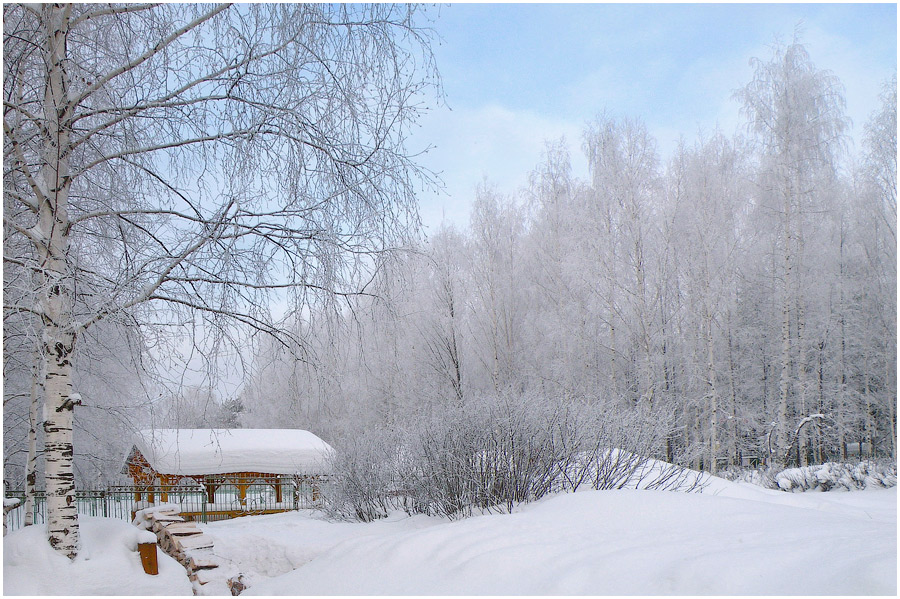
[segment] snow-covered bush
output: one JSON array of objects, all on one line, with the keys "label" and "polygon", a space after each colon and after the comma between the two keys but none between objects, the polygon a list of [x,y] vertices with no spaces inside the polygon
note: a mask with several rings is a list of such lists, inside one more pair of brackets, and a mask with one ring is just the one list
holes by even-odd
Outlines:
[{"label": "snow-covered bush", "polygon": [[467,517],[475,510],[508,511],[520,503],[538,500],[550,492],[574,491],[583,486],[598,489],[630,488],[695,490],[702,487],[702,478],[691,471],[651,459],[658,453],[669,430],[668,420],[658,414],[646,415],[633,406],[589,402],[555,401],[527,394],[494,396],[459,404],[448,404],[421,418],[411,420],[400,434],[371,434],[359,437],[346,448],[339,448],[333,464],[334,479],[327,492],[327,503],[333,514],[368,521],[385,515],[392,509],[456,518]]},{"label": "snow-covered bush", "polygon": [[782,490],[791,492],[812,490],[827,491],[835,489],[851,490],[895,486],[897,481],[896,463],[884,460],[861,461],[857,464],[830,462],[823,464],[783,470],[774,476],[775,485]]},{"label": "snow-covered bush", "polygon": [[[700,490],[703,485],[703,475],[685,468],[653,459],[660,451],[672,426],[665,413],[645,414],[637,409],[626,410],[602,406],[589,412],[589,424],[587,428],[590,443],[571,470],[573,483],[580,481],[596,490],[630,488],[689,491]],[[579,485],[574,483],[571,490],[576,490]]]},{"label": "snow-covered bush", "polygon": [[325,510],[334,518],[349,518],[367,522],[384,517],[393,509],[397,509],[397,477],[400,470],[397,436],[391,432],[363,432],[355,436],[330,456],[332,475],[323,489]]},{"label": "snow-covered bush", "polygon": [[413,458],[404,479],[412,500],[411,509],[425,513],[435,513],[453,518],[467,516],[475,509],[511,509],[515,504],[539,499],[553,488],[554,483],[578,451],[578,426],[567,426],[566,419],[571,417],[570,410],[529,396],[499,396],[464,405],[450,406],[436,413],[409,435]]}]

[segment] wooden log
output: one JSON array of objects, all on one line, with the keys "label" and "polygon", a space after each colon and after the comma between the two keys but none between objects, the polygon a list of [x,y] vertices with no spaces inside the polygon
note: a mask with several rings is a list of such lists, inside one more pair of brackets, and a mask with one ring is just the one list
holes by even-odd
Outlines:
[{"label": "wooden log", "polygon": [[217,568],[218,564],[210,559],[197,557],[198,556],[192,556],[190,559],[190,568],[193,570],[210,569]]},{"label": "wooden log", "polygon": [[215,576],[208,570],[200,570],[190,575],[189,578],[192,582],[195,581],[202,585],[204,585],[212,581]]},{"label": "wooden log", "polygon": [[185,518],[177,514],[164,514],[160,515],[156,514],[151,514],[150,517],[151,521],[156,522],[162,523],[171,522],[184,522]]},{"label": "wooden log", "polygon": [[169,522],[160,522],[161,527],[165,528],[169,530],[176,530],[188,528],[195,528],[199,525],[195,522],[187,521],[173,521]]},{"label": "wooden log", "polygon": [[213,540],[210,536],[203,534],[197,535],[179,538],[176,542],[182,547],[182,550],[187,550],[209,548],[213,548]]},{"label": "wooden log", "polygon": [[157,545],[154,543],[138,543],[138,549],[142,566],[145,572],[149,575],[158,575]]},{"label": "wooden log", "polygon": [[150,528],[150,530],[158,535],[162,535],[166,534],[165,531],[168,525],[175,524],[185,524],[182,522],[155,522]]},{"label": "wooden log", "polygon": [[199,534],[203,532],[197,527],[195,523],[172,523],[164,528],[166,534],[174,536],[187,536]]}]

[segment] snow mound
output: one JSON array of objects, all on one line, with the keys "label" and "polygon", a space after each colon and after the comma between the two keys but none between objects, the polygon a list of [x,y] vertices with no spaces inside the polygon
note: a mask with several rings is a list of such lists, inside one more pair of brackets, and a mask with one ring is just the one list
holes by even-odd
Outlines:
[{"label": "snow mound", "polygon": [[[293,595],[299,591],[312,595],[407,594],[491,595],[572,594],[608,595],[617,594],[801,594],[896,594],[896,489],[837,496],[859,495],[880,508],[864,519],[835,510],[821,510],[812,499],[761,489],[759,493],[721,481],[719,490],[748,494],[752,499],[644,490],[587,491],[556,496],[518,508],[513,514],[481,516],[454,522],[440,522],[428,528],[362,536],[343,541],[290,573],[266,579],[256,575],[247,595]],[[802,507],[767,501],[773,497],[805,501]]]},{"label": "snow mound", "polygon": [[136,548],[138,543],[148,539],[147,533],[121,520],[80,516],[81,549],[77,558],[71,561],[52,549],[46,539],[46,527],[39,525],[23,528],[4,537],[3,568],[3,595],[63,595],[67,596],[90,595],[192,595],[192,587],[182,566],[161,551],[157,552],[159,572],[156,576],[147,575],[143,570]]}]

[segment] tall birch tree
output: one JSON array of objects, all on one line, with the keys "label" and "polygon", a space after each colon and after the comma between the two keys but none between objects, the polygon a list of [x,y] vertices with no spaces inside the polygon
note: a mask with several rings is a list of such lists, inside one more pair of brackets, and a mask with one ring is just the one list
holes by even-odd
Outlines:
[{"label": "tall birch tree", "polygon": [[833,74],[816,68],[803,45],[795,41],[789,45],[776,45],[770,60],[753,59],[754,74],[751,82],[738,93],[761,156],[758,190],[760,201],[779,214],[780,228],[777,252],[780,256],[781,306],[781,348],[778,403],[774,415],[772,461],[783,463],[789,443],[789,418],[805,411],[806,391],[804,378],[806,366],[804,276],[804,225],[812,211],[818,208],[823,193],[835,176],[837,158],[842,148],[847,121],[844,114],[843,86]]}]

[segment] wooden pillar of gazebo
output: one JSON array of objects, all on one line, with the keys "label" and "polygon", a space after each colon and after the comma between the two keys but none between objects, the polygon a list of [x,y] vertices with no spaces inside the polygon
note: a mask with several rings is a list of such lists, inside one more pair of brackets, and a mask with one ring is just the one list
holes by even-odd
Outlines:
[{"label": "wooden pillar of gazebo", "polygon": [[315,475],[310,477],[310,479],[312,490],[312,502],[318,502],[320,498],[319,480],[319,476]]},{"label": "wooden pillar of gazebo", "polygon": [[211,504],[215,503],[215,492],[222,482],[210,476],[205,477],[204,486],[206,487],[207,497],[207,501]]},{"label": "wooden pillar of gazebo", "polygon": [[249,486],[249,479],[236,479],[234,484],[238,491],[238,496],[241,507],[244,508],[246,507],[246,498],[247,490]]},{"label": "wooden pillar of gazebo", "polygon": [[282,503],[283,499],[283,491],[281,479],[278,475],[267,478],[267,482],[272,485],[275,491],[275,500],[276,504]]},{"label": "wooden pillar of gazebo", "polygon": [[160,482],[160,498],[162,503],[167,503],[169,499],[169,491],[173,483],[173,477],[165,474],[161,474],[159,478]]}]

